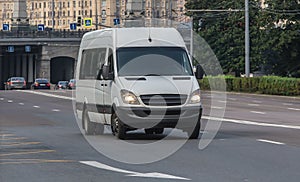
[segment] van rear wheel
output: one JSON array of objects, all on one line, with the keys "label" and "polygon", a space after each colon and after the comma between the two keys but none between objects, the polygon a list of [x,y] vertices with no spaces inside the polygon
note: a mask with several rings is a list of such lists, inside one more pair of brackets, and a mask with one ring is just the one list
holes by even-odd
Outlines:
[{"label": "van rear wheel", "polygon": [[120,120],[116,114],[115,112],[113,115],[112,113],[112,121],[111,119],[112,123],[111,125],[113,136],[114,134],[117,138],[121,139],[125,139],[126,137],[126,128],[122,122]]},{"label": "van rear wheel", "polygon": [[93,135],[95,130],[95,123],[91,122],[89,116],[88,117],[88,112],[86,108],[87,107],[84,107],[82,117],[82,122],[83,128],[85,132],[86,135]]}]

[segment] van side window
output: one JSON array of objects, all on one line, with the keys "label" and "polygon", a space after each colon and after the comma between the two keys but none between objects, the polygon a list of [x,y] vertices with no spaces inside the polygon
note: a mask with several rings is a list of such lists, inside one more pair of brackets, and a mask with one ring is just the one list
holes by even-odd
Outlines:
[{"label": "van side window", "polygon": [[113,53],[112,49],[109,49],[108,60],[108,64],[110,68],[109,71],[111,73],[115,72],[114,71],[114,66],[113,62],[114,64]]},{"label": "van side window", "polygon": [[91,49],[85,50],[82,52],[82,58],[80,68],[80,72],[79,79],[92,80],[96,80],[100,69],[101,69],[105,61],[106,48],[99,48],[95,49]]}]

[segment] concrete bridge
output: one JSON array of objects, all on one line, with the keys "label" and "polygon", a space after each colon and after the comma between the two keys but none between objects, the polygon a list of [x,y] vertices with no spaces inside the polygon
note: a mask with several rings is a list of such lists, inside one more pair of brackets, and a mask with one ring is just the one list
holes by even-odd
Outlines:
[{"label": "concrete bridge", "polygon": [[68,80],[73,78],[81,38],[85,32],[79,31],[75,32],[67,31],[47,31],[39,32],[35,31],[29,32],[16,31],[12,32],[8,32],[0,31],[0,89],[4,88],[3,84],[9,77],[16,76],[23,76],[27,81],[29,86],[34,80],[36,78],[45,78],[49,79],[51,83],[56,83],[60,80]]}]

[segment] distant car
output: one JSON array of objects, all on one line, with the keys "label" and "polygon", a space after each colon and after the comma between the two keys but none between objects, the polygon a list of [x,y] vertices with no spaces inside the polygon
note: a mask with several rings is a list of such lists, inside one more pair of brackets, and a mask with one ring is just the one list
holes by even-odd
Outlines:
[{"label": "distant car", "polygon": [[68,88],[71,89],[75,89],[76,87],[76,80],[75,79],[71,79],[68,84]]},{"label": "distant car", "polygon": [[68,81],[60,81],[55,85],[55,89],[67,89],[68,87]]},{"label": "distant car", "polygon": [[51,86],[49,81],[47,79],[41,78],[35,79],[35,82],[31,85],[31,89],[50,89],[50,85]]},{"label": "distant car", "polygon": [[26,82],[24,78],[25,77],[13,77],[9,78],[4,84],[5,84],[5,90],[20,89],[25,89],[26,87]]}]

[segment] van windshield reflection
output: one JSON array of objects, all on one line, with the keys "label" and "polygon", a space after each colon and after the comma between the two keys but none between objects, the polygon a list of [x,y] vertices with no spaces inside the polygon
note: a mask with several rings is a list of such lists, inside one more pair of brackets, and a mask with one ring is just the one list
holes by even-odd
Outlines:
[{"label": "van windshield reflection", "polygon": [[193,76],[191,65],[188,57],[186,52],[183,48],[177,47],[130,47],[128,48],[119,48],[117,51],[117,61],[118,75],[121,76]]}]

